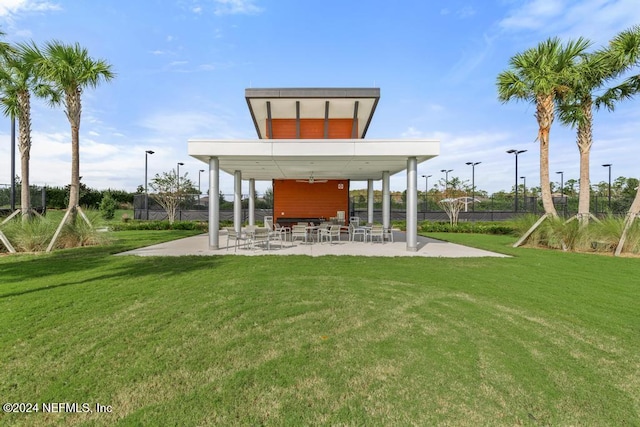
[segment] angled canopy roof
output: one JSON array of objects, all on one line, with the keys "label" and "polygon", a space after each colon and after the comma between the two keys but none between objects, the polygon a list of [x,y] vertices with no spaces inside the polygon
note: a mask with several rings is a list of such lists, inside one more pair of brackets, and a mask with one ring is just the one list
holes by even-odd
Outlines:
[{"label": "angled canopy roof", "polygon": [[259,139],[267,138],[268,133],[266,128],[268,119],[305,119],[309,118],[320,119],[350,119],[357,118],[358,126],[356,138],[364,138],[380,97],[380,88],[276,88],[272,89],[245,89],[245,96]]},{"label": "angled canopy roof", "polygon": [[[219,169],[233,175],[235,171],[241,171],[243,179],[267,180],[278,179],[302,179],[315,178],[360,180],[381,179],[385,171],[392,175],[406,169],[408,158],[415,158],[418,164],[439,155],[440,143],[436,140],[421,139],[401,140],[371,140],[363,139],[369,126],[380,96],[380,88],[277,88],[273,89],[246,89],[245,96],[259,139],[247,140],[190,139],[188,143],[189,155],[206,163],[215,156],[219,162]],[[356,119],[357,126],[352,128],[352,137],[347,139],[268,139],[267,123],[272,119]]]}]

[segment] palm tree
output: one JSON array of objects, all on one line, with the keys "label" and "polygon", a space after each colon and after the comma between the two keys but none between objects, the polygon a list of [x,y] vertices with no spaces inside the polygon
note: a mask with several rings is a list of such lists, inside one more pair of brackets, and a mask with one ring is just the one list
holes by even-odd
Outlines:
[{"label": "palm tree", "polygon": [[540,182],[542,193],[543,206],[547,216],[557,217],[550,190],[549,167],[549,135],[555,112],[555,101],[567,95],[571,88],[569,84],[572,80],[576,62],[580,56],[590,44],[587,40],[580,38],[563,46],[558,38],[550,38],[540,44],[536,47],[517,54],[510,59],[510,69],[499,74],[497,80],[498,94],[499,100],[505,103],[515,99],[532,103],[536,105],[536,117],[539,128],[537,138],[540,145]]},{"label": "palm tree", "polygon": [[109,81],[115,77],[110,64],[103,60],[96,60],[90,57],[88,51],[77,43],[71,46],[58,41],[53,41],[45,44],[44,48],[41,52],[36,46],[31,47],[32,53],[38,60],[38,72],[40,76],[62,94],[61,102],[64,104],[65,112],[71,127],[72,158],[70,191],[68,209],[71,222],[75,222],[79,200],[80,179],[79,170],[79,134],[82,108],[81,97],[82,92],[86,87],[95,88],[103,81]]},{"label": "palm tree", "polygon": [[570,95],[559,102],[559,118],[563,123],[577,128],[577,143],[580,154],[580,187],[578,212],[577,216],[583,225],[587,225],[590,214],[590,188],[589,171],[590,149],[592,145],[592,129],[594,101],[597,105],[599,102],[594,93],[602,88],[605,83],[618,76],[638,61],[638,55],[640,48],[640,26],[621,33],[612,40],[609,47],[590,54],[583,55],[582,60],[576,67],[577,73]]},{"label": "palm tree", "polygon": [[10,116],[18,119],[19,135],[19,141],[18,145],[21,157],[21,212],[24,221],[29,220],[31,213],[31,207],[29,177],[29,166],[31,143],[31,92],[33,91],[37,96],[48,97],[56,99],[56,95],[49,86],[38,82],[35,74],[33,58],[25,54],[27,46],[19,44],[17,48],[5,54],[0,69],[0,89],[2,93],[0,100],[0,105],[5,116]]},{"label": "palm tree", "polygon": [[[640,61],[640,26],[635,26],[619,34],[610,44],[609,49],[612,61],[618,64],[623,63],[630,63],[633,65],[638,65]],[[640,73],[628,78],[620,84],[607,90],[603,95],[596,99],[596,106],[604,105],[612,112],[615,108],[615,104],[620,101],[631,98],[640,92]],[[640,186],[638,186],[634,200],[626,216],[620,240],[616,248],[615,255],[619,256],[623,248],[626,238],[627,233],[634,221],[640,213]]]},{"label": "palm tree", "polygon": [[[12,46],[8,43],[3,41],[0,41],[0,55],[3,59],[6,55],[10,53],[14,50]],[[0,30],[0,37],[5,37],[6,33]]]}]

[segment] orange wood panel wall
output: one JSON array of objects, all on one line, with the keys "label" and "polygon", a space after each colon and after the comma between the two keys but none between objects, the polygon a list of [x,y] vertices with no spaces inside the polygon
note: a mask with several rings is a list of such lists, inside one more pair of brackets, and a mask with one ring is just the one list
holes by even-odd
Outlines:
[{"label": "orange wood panel wall", "polygon": [[[272,119],[272,139],[296,139],[296,119]],[[324,119],[300,119],[300,139],[324,139]],[[353,119],[329,119],[328,139],[348,139],[352,137],[352,131]]]},{"label": "orange wood panel wall", "polygon": [[325,182],[315,182],[311,184],[306,181],[302,182],[294,180],[273,180],[274,214],[274,219],[283,218],[329,218],[337,216],[337,211],[344,211],[347,220],[349,203],[349,180],[329,180]]}]

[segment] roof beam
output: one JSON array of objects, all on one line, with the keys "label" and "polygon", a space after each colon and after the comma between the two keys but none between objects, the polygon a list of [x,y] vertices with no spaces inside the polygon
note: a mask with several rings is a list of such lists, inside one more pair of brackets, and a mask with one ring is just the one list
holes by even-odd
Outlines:
[{"label": "roof beam", "polygon": [[268,139],[272,139],[272,122],[271,109],[271,105],[270,101],[266,101],[267,117],[267,137]]},{"label": "roof beam", "polygon": [[325,101],[325,106],[324,125],[324,139],[328,139],[329,137],[329,100]]},{"label": "roof beam", "polygon": [[300,139],[300,101],[296,101],[296,139]]},{"label": "roof beam", "polygon": [[358,114],[359,101],[357,99],[354,104],[354,110],[352,126],[352,130],[351,137],[355,139],[356,138],[358,137],[358,126],[357,122]]}]

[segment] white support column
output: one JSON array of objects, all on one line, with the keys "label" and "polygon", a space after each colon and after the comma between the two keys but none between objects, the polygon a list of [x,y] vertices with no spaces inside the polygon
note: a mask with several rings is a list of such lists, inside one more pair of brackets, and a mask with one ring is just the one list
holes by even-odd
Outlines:
[{"label": "white support column", "polygon": [[407,159],[407,180],[406,203],[406,250],[413,252],[417,251],[417,160],[414,156]]},{"label": "white support column", "polygon": [[374,219],[374,184],[373,179],[368,179],[367,182],[367,223],[373,223]]},{"label": "white support column", "polygon": [[249,225],[253,226],[254,224],[255,226],[255,180],[256,179],[253,178],[249,179],[249,200],[248,205],[249,213]]},{"label": "white support column", "polygon": [[242,194],[241,190],[242,178],[241,171],[237,169],[234,173],[234,227],[237,233],[241,233],[242,221],[242,209],[241,200]]},{"label": "white support column", "polygon": [[209,157],[209,206],[208,210],[209,230],[209,249],[214,250],[219,249],[219,222],[220,217],[219,180],[219,159],[216,157]]},{"label": "white support column", "polygon": [[382,180],[382,194],[383,198],[382,203],[382,219],[383,227],[387,229],[390,228],[390,206],[391,208],[390,199],[390,175],[389,171],[383,171]]}]

